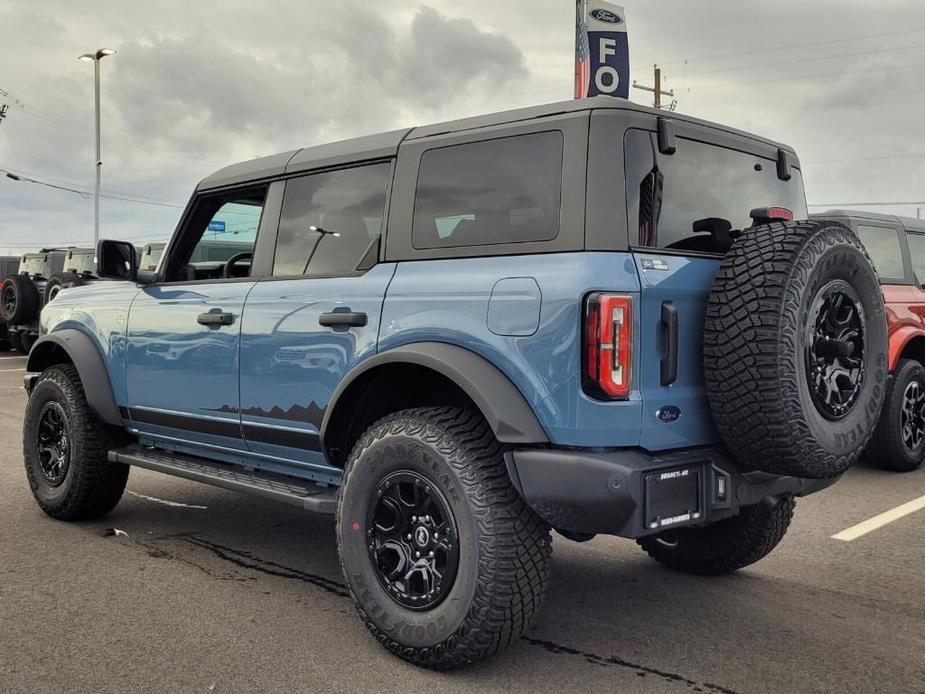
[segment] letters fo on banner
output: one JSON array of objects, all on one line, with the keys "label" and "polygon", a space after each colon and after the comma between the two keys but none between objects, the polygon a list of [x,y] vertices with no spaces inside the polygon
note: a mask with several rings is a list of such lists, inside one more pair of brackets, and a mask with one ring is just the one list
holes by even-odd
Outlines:
[{"label": "letters fo on banner", "polygon": [[575,97],[580,98],[601,95],[628,98],[630,88],[628,41],[625,13],[622,7],[609,3],[590,0],[576,0],[576,52]]}]

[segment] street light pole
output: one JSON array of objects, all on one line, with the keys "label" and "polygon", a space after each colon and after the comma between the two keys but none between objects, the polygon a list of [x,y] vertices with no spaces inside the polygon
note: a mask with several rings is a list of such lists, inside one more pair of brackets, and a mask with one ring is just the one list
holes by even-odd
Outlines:
[{"label": "street light pole", "polygon": [[94,199],[94,247],[99,242],[99,205],[101,182],[101,133],[100,100],[100,61],[104,56],[115,54],[115,49],[99,49],[95,54],[88,53],[80,56],[80,60],[89,60],[94,62],[95,117],[95,176]]}]

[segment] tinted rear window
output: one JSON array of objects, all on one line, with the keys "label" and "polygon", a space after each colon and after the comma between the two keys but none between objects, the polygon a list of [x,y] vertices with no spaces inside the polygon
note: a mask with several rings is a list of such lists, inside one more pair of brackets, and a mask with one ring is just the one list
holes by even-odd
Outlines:
[{"label": "tinted rear window", "polygon": [[915,233],[908,233],[907,235],[913,270],[919,283],[925,281],[925,234]]},{"label": "tinted rear window", "polygon": [[777,177],[777,161],[739,151],[677,137],[677,152],[670,156],[659,154],[655,133],[632,129],[626,133],[625,147],[627,211],[631,244],[669,249],[708,252],[714,251],[711,233],[694,231],[695,221],[711,218],[726,219],[734,230],[752,226],[750,211],[756,208],[779,206],[791,210],[796,220],[808,217],[800,170],[793,168],[791,181],[782,181]]},{"label": "tinted rear window", "polygon": [[892,228],[863,225],[857,225],[857,235],[867,250],[879,276],[885,279],[902,279],[905,275],[902,257],[902,252],[898,230]]},{"label": "tinted rear window", "polygon": [[552,240],[558,235],[559,221],[563,142],[562,133],[555,131],[490,140],[429,150],[422,155],[415,200],[412,240],[415,248],[422,249],[515,243]]}]

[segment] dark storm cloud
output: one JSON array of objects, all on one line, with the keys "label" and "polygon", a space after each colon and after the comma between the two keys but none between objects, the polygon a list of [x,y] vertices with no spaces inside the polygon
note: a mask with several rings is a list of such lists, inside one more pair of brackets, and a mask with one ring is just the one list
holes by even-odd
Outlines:
[{"label": "dark storm cloud", "polygon": [[411,34],[405,47],[396,77],[396,86],[414,102],[430,105],[449,98],[473,81],[483,80],[488,87],[501,87],[507,82],[515,82],[523,79],[527,72],[523,55],[509,37],[482,32],[471,19],[448,19],[430,7],[424,7],[416,15],[411,26]]},{"label": "dark storm cloud", "polygon": [[[68,26],[49,17],[82,21],[70,5],[46,6],[47,13],[0,8],[7,40],[15,44],[18,25],[36,42],[69,47],[35,61],[19,61],[25,71],[7,87],[26,97],[27,108],[0,131],[0,146],[15,149],[15,157],[0,160],[90,187],[86,162],[91,157],[88,103],[91,73],[73,59],[88,45],[116,45],[120,53],[104,62],[104,189],[128,189],[159,200],[182,201],[193,183],[217,165],[305,145],[480,110],[477,104],[490,104],[491,93],[529,75],[523,54],[508,37],[421,5],[405,18],[390,17],[364,3],[348,2],[309,9],[304,3],[272,2],[255,9],[253,4],[222,3],[227,11],[215,16],[194,5],[182,22],[175,21],[183,3],[165,2],[149,7],[106,8],[104,23],[117,35],[75,40],[74,34],[99,34],[98,28]],[[69,227],[85,228],[89,208],[85,199],[21,185],[13,196],[0,189],[5,214],[0,220],[0,247],[13,227],[34,226],[37,219],[55,219],[56,232],[41,228],[36,236],[50,240],[71,240],[66,210],[80,210]],[[165,235],[175,210],[103,200],[104,216],[125,235]]]},{"label": "dark storm cloud", "polygon": [[[75,56],[104,45],[120,51],[103,63],[103,190],[127,192],[182,205],[196,181],[222,164],[322,141],[571,97],[575,11],[569,0],[429,0],[425,2],[372,3],[355,0],[223,0],[219,2],[152,0],[114,3],[109,0],[0,0],[0,86],[26,102],[0,125],[0,165],[91,188],[92,184],[92,69]],[[925,105],[921,67],[890,71],[879,68],[925,63],[925,29],[921,0],[754,0],[745,4],[718,0],[626,0],[634,79],[650,83],[652,62],[663,63],[667,88],[676,89],[679,111],[790,142],[801,154],[810,202],[925,197],[925,159],[906,156],[925,149],[918,141]],[[84,238],[91,228],[91,202],[76,195],[0,180],[0,243]],[[152,238],[169,234],[179,213],[178,209],[103,200],[103,230],[111,235]],[[902,153],[906,158],[862,164],[830,160]],[[803,47],[770,52],[756,51],[795,44]],[[647,103],[649,95],[634,90],[632,99]],[[870,69],[877,72],[835,75]]]}]

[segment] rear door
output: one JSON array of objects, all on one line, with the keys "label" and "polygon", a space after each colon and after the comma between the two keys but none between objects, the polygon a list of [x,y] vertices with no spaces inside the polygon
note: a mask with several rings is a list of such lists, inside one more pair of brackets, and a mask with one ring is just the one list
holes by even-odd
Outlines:
[{"label": "rear door", "polygon": [[800,171],[792,167],[789,181],[778,178],[777,150],[755,141],[732,137],[716,145],[715,135],[686,125],[676,140],[676,152],[669,156],[659,151],[657,134],[644,129],[629,129],[625,136],[626,191],[629,238],[641,284],[639,386],[645,406],[640,445],[650,450],[715,443],[716,435],[705,394],[702,366],[702,336],[707,299],[725,247],[723,229],[741,230],[751,226],[750,210],[777,205],[791,210],[799,220],[808,217]]},{"label": "rear door", "polygon": [[321,424],[331,396],[347,372],[358,362],[375,353],[383,301],[395,265],[378,263],[379,238],[382,230],[391,171],[389,161],[296,177],[287,180],[271,274],[256,285],[247,298],[242,326],[240,398],[242,427],[249,449],[267,459],[317,469],[323,474],[331,473],[318,444]]}]

